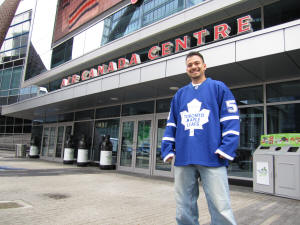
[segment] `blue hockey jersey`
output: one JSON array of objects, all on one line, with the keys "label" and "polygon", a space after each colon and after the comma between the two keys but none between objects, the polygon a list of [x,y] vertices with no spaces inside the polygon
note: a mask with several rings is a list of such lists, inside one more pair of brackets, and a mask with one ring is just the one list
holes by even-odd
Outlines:
[{"label": "blue hockey jersey", "polygon": [[[224,166],[228,165],[228,160],[233,160],[235,156],[235,151],[239,142],[239,136],[240,126],[238,109],[234,98],[228,87],[222,82],[207,78],[200,86],[194,87],[192,83],[178,90],[174,96],[171,103],[171,107],[164,135],[162,141],[162,157],[165,161],[170,157],[175,155],[175,166],[182,166],[195,164],[212,167]],[[220,159],[219,155],[225,157]]]}]

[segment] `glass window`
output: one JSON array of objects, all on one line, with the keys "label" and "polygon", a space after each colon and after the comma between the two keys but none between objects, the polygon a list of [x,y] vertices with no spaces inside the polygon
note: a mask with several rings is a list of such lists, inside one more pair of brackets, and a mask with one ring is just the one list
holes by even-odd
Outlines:
[{"label": "glass window", "polygon": [[22,133],[22,126],[14,126],[14,133]]},{"label": "glass window", "polygon": [[10,86],[11,89],[15,88],[19,88],[20,86],[20,84],[22,72],[23,67],[15,67],[13,70],[12,76],[12,80]]},{"label": "glass window", "polygon": [[13,126],[6,126],[6,131],[4,132],[9,133],[13,133]]},{"label": "glass window", "polygon": [[170,112],[168,111],[170,111],[170,106],[172,98],[167,98],[169,99],[165,99],[157,100],[156,103],[156,113]]},{"label": "glass window", "polygon": [[235,98],[238,105],[239,105],[258,104],[263,103],[263,86],[257,86],[253,87],[250,87],[234,89],[231,90]]},{"label": "glass window", "polygon": [[28,34],[23,34],[21,37],[20,35],[21,43],[20,45],[23,46],[27,46],[28,38]]},{"label": "glass window", "polygon": [[149,114],[154,113],[154,101],[149,101],[147,102],[143,102],[131,104],[123,105],[122,108],[122,116],[140,115],[145,114]]},{"label": "glass window", "polygon": [[8,104],[12,104],[18,102],[18,96],[9,96],[8,99]]},{"label": "glass window", "polygon": [[33,121],[24,119],[24,124],[31,124],[32,122]]},{"label": "glass window", "polygon": [[23,28],[22,26],[23,33],[29,32],[30,26],[30,21],[26,21],[28,22],[25,22],[22,24]]},{"label": "glass window", "polygon": [[64,113],[66,114],[62,114],[58,115],[58,122],[62,122],[73,121],[74,119],[74,113]]},{"label": "glass window", "polygon": [[96,109],[96,119],[102,118],[119,117],[120,115],[120,106],[115,106],[111,107],[98,109]]},{"label": "glass window", "polygon": [[17,125],[23,124],[23,119],[17,118],[15,118],[15,124],[19,124]]},{"label": "glass window", "polygon": [[31,133],[32,126],[27,126],[29,125],[23,127],[23,133]]},{"label": "glass window", "polygon": [[299,93],[300,85],[300,80],[296,81],[293,81],[281,83],[270,84],[266,86],[267,103],[274,102],[288,101],[299,100],[300,98],[300,91]]},{"label": "glass window", "polygon": [[253,153],[260,143],[260,137],[264,131],[264,118],[263,107],[255,107],[251,108],[246,108],[240,109],[240,143],[238,148],[236,151],[236,156],[233,162],[231,162],[228,171],[230,176],[248,177],[252,177],[252,171],[253,159],[252,157]]},{"label": "glass window", "polygon": [[268,134],[279,133],[300,133],[300,104],[286,104],[284,105],[280,105],[268,106],[267,109],[267,126]]},{"label": "glass window", "polygon": [[84,135],[86,143],[87,148],[89,151],[88,156],[89,154],[89,159],[91,159],[91,150],[90,152],[92,142],[92,138],[94,123],[93,121],[88,121],[84,122],[80,122],[74,123],[74,142],[75,148],[78,148],[78,145],[81,137]]},{"label": "glass window", "polygon": [[7,99],[9,98],[5,97],[0,97],[0,105],[7,105]]},{"label": "glass window", "polygon": [[0,114],[0,125],[5,125],[6,117],[5,116],[1,116]]},{"label": "glass window", "polygon": [[93,160],[96,161],[100,161],[100,146],[102,141],[102,137],[106,135],[110,135],[110,139],[112,143],[113,147],[113,153],[112,151],[113,161],[112,159],[113,164],[116,164],[117,160],[118,143],[119,137],[119,119],[113,119],[111,120],[106,120],[96,121],[95,124],[94,140],[93,147]]},{"label": "glass window", "polygon": [[87,110],[83,111],[75,112],[75,119],[76,121],[81,120],[89,120],[94,119],[94,110]]},{"label": "glass window", "polygon": [[6,125],[13,125],[14,123],[14,117],[7,117],[6,120]]},{"label": "glass window", "polygon": [[3,71],[2,79],[1,84],[0,90],[8,90],[9,88],[11,77],[11,75],[12,69],[7,69]]},{"label": "glass window", "polygon": [[67,41],[54,48],[52,54],[51,64],[51,68],[55,67],[64,63],[70,60],[72,55],[73,38],[72,38]]},{"label": "glass window", "polygon": [[0,126],[0,133],[5,133],[5,126]]},{"label": "glass window", "polygon": [[264,6],[264,24],[265,28],[273,26],[287,22],[295,20],[300,18],[300,13],[299,15],[300,7],[300,1],[290,0],[281,0],[266,6]]},{"label": "glass window", "polygon": [[161,144],[164,132],[166,127],[167,121],[166,119],[160,119],[156,122],[158,122],[157,129],[157,142],[156,155],[156,159],[155,168],[156,170],[171,171],[171,164],[165,163],[163,161],[161,157]]}]

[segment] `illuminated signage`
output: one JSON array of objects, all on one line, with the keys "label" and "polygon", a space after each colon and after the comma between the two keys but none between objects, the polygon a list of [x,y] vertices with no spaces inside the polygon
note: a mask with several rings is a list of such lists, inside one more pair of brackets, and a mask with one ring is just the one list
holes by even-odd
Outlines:
[{"label": "illuminated signage", "polygon": [[82,25],[109,9],[122,1],[123,0],[108,0],[110,1],[104,0],[60,0],[57,9],[55,24],[54,35],[54,43],[69,33],[78,28]]},{"label": "illuminated signage", "polygon": [[[95,68],[91,68],[83,71],[80,75],[76,74],[72,75],[67,78],[63,79],[61,83],[61,87],[87,80],[96,77],[102,76],[109,73],[128,67],[136,65],[141,63],[140,57],[137,53],[133,53],[129,59],[123,58],[119,58],[117,62],[111,61],[106,64],[99,65]],[[175,39],[173,43],[169,41],[161,44],[160,46],[154,46],[149,49],[147,54],[149,60],[154,60],[158,58],[170,55],[181,51],[186,50],[191,48],[191,36],[184,36],[183,38],[179,38]],[[238,35],[253,31],[252,29],[251,22],[253,21],[252,16],[248,15],[237,19],[237,35]],[[216,41],[230,37],[231,28],[228,24],[225,23],[214,26],[213,32],[214,41]],[[197,46],[201,46],[205,44],[205,38],[211,34],[207,29],[204,29],[193,33],[193,38],[197,39]]]}]

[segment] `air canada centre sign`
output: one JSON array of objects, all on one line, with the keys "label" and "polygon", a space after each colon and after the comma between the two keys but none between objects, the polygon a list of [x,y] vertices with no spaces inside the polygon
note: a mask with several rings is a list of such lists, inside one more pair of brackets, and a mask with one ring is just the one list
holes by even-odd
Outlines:
[{"label": "air canada centre sign", "polygon": [[[61,84],[61,88],[66,86],[97,77],[101,76],[129,67],[140,64],[141,60],[139,55],[135,53],[132,53],[130,58],[120,58],[116,61],[111,61],[106,64],[101,64],[94,67],[85,70],[80,74],[74,74],[62,80]],[[159,46],[155,46],[151,47],[148,51],[148,59],[153,60],[176,53],[181,51],[191,49],[191,36],[184,36],[183,38],[179,38],[175,39],[173,43],[171,42],[167,42],[163,43]],[[231,28],[228,24],[225,23],[214,26],[213,31],[213,41],[217,41],[223,39],[229,38],[230,36]],[[252,16],[248,15],[237,19],[237,35],[238,35],[253,31],[251,24],[253,21]],[[203,29],[193,33],[193,38],[197,39],[197,46],[201,46],[206,44],[206,37],[212,34],[206,29]]]}]

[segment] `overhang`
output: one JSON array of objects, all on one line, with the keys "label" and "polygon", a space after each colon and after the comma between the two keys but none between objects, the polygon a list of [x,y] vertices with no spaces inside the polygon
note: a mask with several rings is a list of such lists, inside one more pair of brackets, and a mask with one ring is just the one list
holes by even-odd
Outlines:
[{"label": "overhang", "polygon": [[[28,119],[42,119],[46,116],[73,111],[81,110],[94,107],[104,107],[110,105],[141,101],[148,99],[161,98],[174,95],[175,91],[170,89],[170,87],[180,87],[188,83],[189,80],[185,73],[185,56],[187,52],[180,53],[161,58],[157,60],[145,63],[86,81],[51,92],[47,94],[2,107],[2,115]],[[204,56],[208,69],[206,73],[209,77],[223,81],[230,87],[239,87],[264,83],[282,80],[299,79],[300,71],[300,44],[297,38],[300,36],[300,20],[299,20],[229,39],[194,49],[201,52]]]}]

